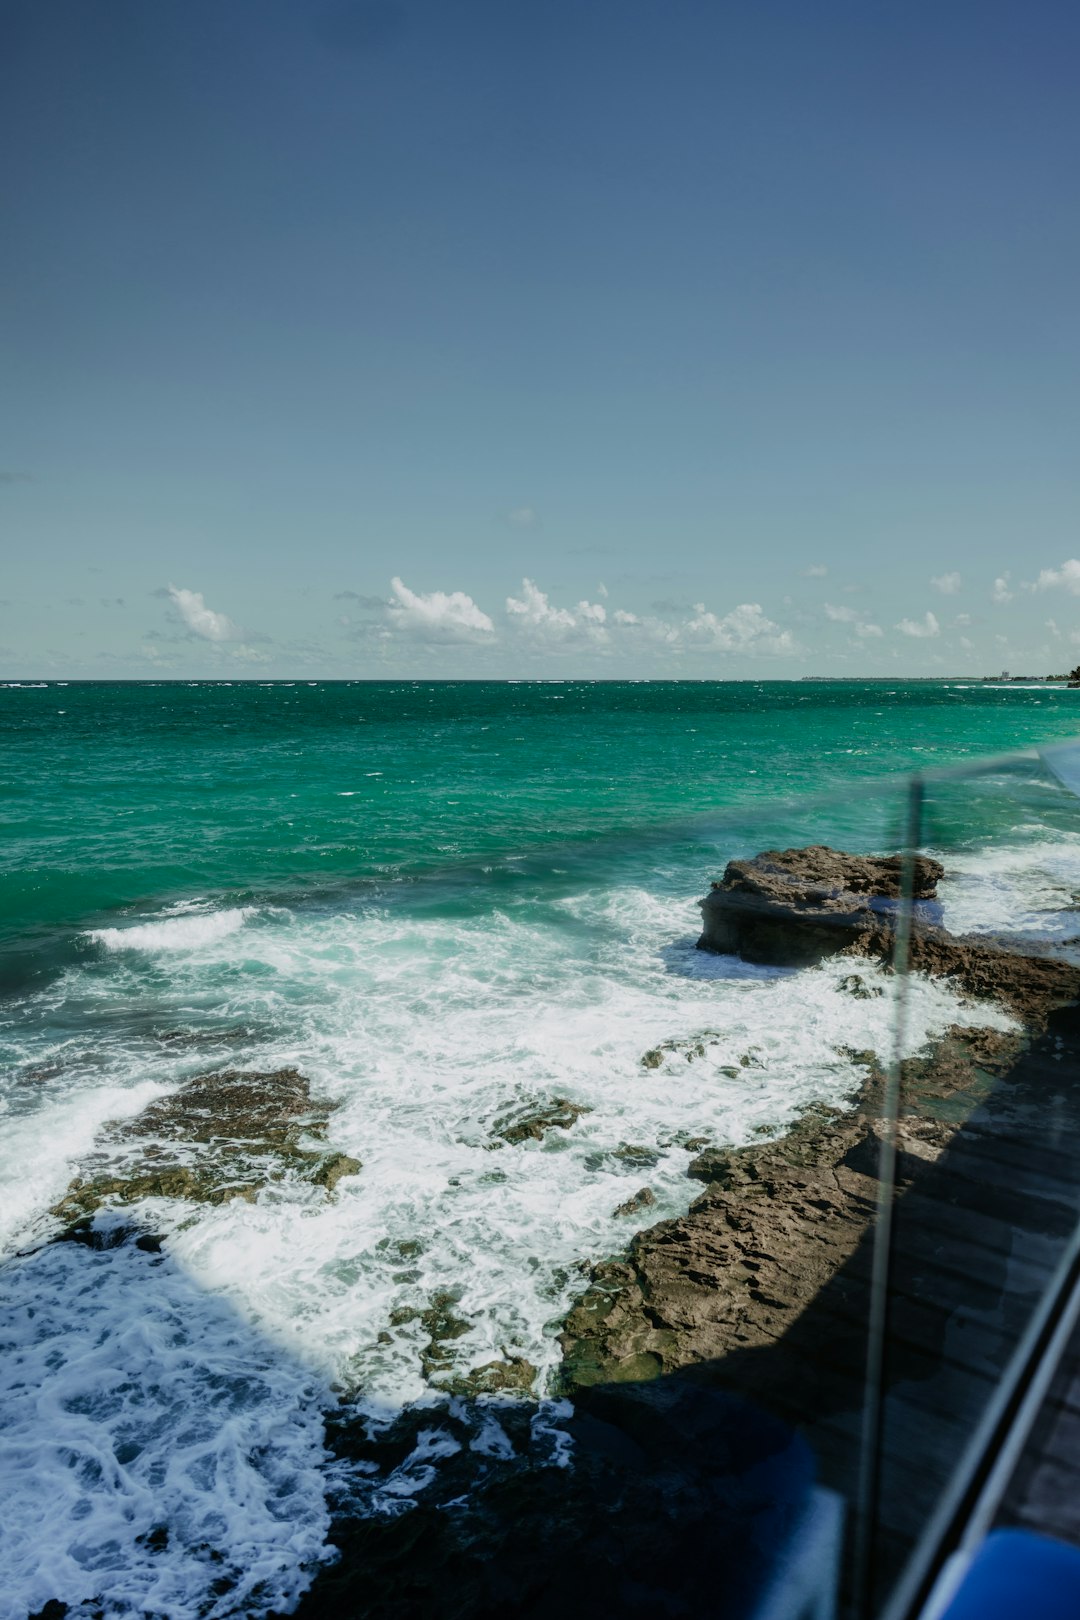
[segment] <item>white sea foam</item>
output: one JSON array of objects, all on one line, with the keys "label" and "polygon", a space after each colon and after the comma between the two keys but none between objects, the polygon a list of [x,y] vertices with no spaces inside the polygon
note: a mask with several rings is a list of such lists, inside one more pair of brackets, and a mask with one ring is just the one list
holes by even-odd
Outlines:
[{"label": "white sea foam", "polygon": [[[78,963],[40,1000],[41,1018],[102,1031],[99,1054],[130,1112],[138,1083],[174,1084],[198,1069],[198,1052],[148,1038],[147,1028],[244,1026],[260,1031],[241,1058],[253,1070],[296,1065],[341,1106],[330,1117],[328,1144],[363,1161],[334,1195],[288,1180],[248,1202],[209,1207],[155,1199],[131,1215],[166,1238],[166,1256],[143,1303],[146,1257],[126,1247],[96,1255],[67,1245],[21,1264],[17,1286],[46,1300],[41,1354],[28,1339],[23,1377],[41,1382],[36,1406],[12,1389],[19,1439],[47,1483],[16,1506],[16,1530],[43,1514],[42,1554],[16,1547],[8,1589],[36,1607],[50,1595],[88,1601],[95,1580],[109,1620],[146,1611],[188,1617],[262,1612],[287,1606],[326,1538],[310,1380],[358,1390],[374,1421],[434,1397],[421,1365],[429,1334],[417,1316],[447,1289],[468,1331],[445,1347],[457,1374],[511,1354],[534,1364],[541,1395],[558,1361],[557,1326],[582,1283],[581,1263],[619,1250],[637,1227],[685,1210],[698,1188],[686,1175],[691,1139],[740,1144],[785,1128],[808,1102],[843,1103],[863,1078],[841,1047],[892,1053],[894,981],[870,963],[843,962],[793,974],[697,953],[695,905],[643,887],[598,887],[547,900],[527,897],[469,911],[396,897],[389,907],[262,911],[239,953],[230,937],[253,912],[176,908],[147,923],[97,932],[108,953]],[[156,1511],[180,1526],[165,1558],[142,1551],[151,1488],[115,1462],[119,1415],[147,1411],[146,1470],[167,1457],[211,1459],[164,1470],[172,1495]],[[952,1022],[1009,1026],[1005,1013],[961,1002],[945,983],[914,979],[906,1031],[909,1052]],[[431,1436],[397,1471],[371,1480],[372,1508],[399,1512],[440,1466],[436,1412]],[[572,1128],[510,1146],[497,1134],[504,1122],[559,1097],[587,1108]],[[217,1566],[196,1550],[204,1542],[267,1583],[246,1607],[205,1608]],[[218,1432],[185,1438],[206,1407],[237,1387],[238,1413]],[[67,1143],[62,1077],[56,1099],[38,1118],[43,1140]],[[571,1444],[553,1402],[537,1418],[562,1462]],[[479,1454],[499,1455],[497,1413],[474,1436]],[[613,1212],[644,1185],[657,1203],[635,1217]],[[19,1208],[24,1216],[56,1196],[47,1175]],[[57,1458],[75,1435],[73,1455],[98,1459],[64,1475]],[[857,999],[842,984],[855,971],[877,995]],[[668,1044],[658,1067],[643,1066],[642,1053]],[[273,1426],[269,1390],[280,1392],[283,1417]],[[152,1326],[132,1327],[136,1298]],[[208,1367],[229,1368],[216,1386]]]},{"label": "white sea foam", "polygon": [[0,1099],[0,1185],[4,1190],[0,1206],[0,1249],[27,1228],[28,1222],[62,1195],[80,1158],[106,1120],[125,1118],[143,1109],[165,1089],[151,1080],[129,1086],[90,1084],[62,1093],[30,1111],[13,1113],[11,1097]]},{"label": "white sea foam", "polygon": [[1027,933],[1051,938],[1080,935],[1080,836],[1063,832],[1052,839],[1034,836],[1029,842],[1001,842],[986,848],[949,852],[941,856],[947,873],[939,887],[945,925],[955,932],[990,932]]},{"label": "white sea foam", "polygon": [[319,1384],[254,1334],[225,1302],[209,1297],[165,1257],[148,1254],[128,1242],[100,1253],[72,1243],[49,1246],[8,1263],[0,1283],[0,1525],[0,1620],[22,1620],[52,1599],[70,1605],[72,1615],[117,1620],[139,1614],[168,1615],[171,1620],[206,1620],[225,1615],[260,1616],[290,1608],[328,1554]]},{"label": "white sea foam", "polygon": [[196,951],[203,947],[214,944],[239,930],[255,914],[257,908],[242,907],[219,911],[205,911],[190,915],[174,916],[165,915],[159,920],[123,927],[114,927],[88,931],[86,938],[110,951]]},{"label": "white sea foam", "polygon": [[[289,1032],[260,1062],[298,1065],[343,1104],[331,1121],[331,1142],[364,1161],[361,1175],[343,1184],[335,1203],[299,1189],[209,1211],[175,1231],[173,1251],[210,1291],[221,1292],[295,1354],[390,1405],[426,1396],[420,1356],[427,1334],[415,1319],[378,1342],[391,1317],[424,1309],[437,1289],[461,1289],[455,1312],[471,1326],[449,1349],[460,1372],[510,1352],[549,1372],[559,1359],[553,1328],[579,1285],[577,1263],[619,1248],[636,1226],[685,1209],[694,1193],[684,1141],[748,1142],[761,1130],[782,1130],[809,1101],[843,1102],[862,1078],[838,1047],[892,1049],[891,981],[868,964],[861,971],[882,995],[861,1001],[837,987],[852,965],[797,974],[755,969],[693,950],[693,909],[625,890],[581,896],[545,910],[426,922],[398,913],[301,920],[251,936],[253,988],[261,998],[306,987]],[[945,985],[917,981],[909,1023],[910,1050],[950,1022],[1009,1020],[963,1006]],[[504,1146],[496,1133],[504,1119],[561,1096],[590,1109],[574,1127],[522,1145]],[[642,1067],[644,1050],[703,1036],[707,1053],[692,1062],[672,1051],[657,1070]],[[658,1204],[636,1219],[614,1216],[615,1209],[644,1184]]]}]

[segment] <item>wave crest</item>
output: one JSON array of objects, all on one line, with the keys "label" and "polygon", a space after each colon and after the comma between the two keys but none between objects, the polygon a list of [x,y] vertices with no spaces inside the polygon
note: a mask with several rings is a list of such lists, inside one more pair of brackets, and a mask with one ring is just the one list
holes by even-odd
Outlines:
[{"label": "wave crest", "polygon": [[84,937],[108,950],[171,951],[196,950],[226,937],[239,930],[257,912],[255,907],[242,907],[227,910],[168,918],[123,928],[106,928],[90,931]]}]

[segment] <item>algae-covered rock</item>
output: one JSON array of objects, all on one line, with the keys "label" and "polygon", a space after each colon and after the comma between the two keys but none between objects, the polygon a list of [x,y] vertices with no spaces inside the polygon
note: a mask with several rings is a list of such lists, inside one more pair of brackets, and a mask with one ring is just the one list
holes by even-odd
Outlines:
[{"label": "algae-covered rock", "polygon": [[333,1192],[342,1178],[360,1171],[360,1160],[310,1144],[323,1136],[333,1103],[312,1099],[309,1081],[293,1067],[269,1072],[226,1070],[195,1077],[133,1118],[106,1126],[94,1152],[52,1212],[65,1220],[77,1220],[108,1203],[129,1204],[148,1197],[166,1197],[216,1205],[236,1198],[253,1202],[263,1188],[291,1176]]},{"label": "algae-covered rock", "polygon": [[495,1124],[494,1130],[497,1138],[511,1145],[523,1143],[530,1140],[541,1141],[551,1129],[568,1130],[576,1123],[577,1119],[591,1111],[587,1106],[575,1103],[565,1098],[554,1098],[550,1102],[530,1107],[527,1111],[506,1116]]},{"label": "algae-covered rock", "polygon": [[470,1370],[467,1374],[440,1382],[439,1386],[454,1394],[469,1397],[488,1394],[528,1394],[532,1389],[537,1376],[537,1369],[524,1357],[508,1355],[504,1359],[492,1361]]},{"label": "algae-covered rock", "polygon": [[419,1321],[429,1334],[429,1340],[420,1353],[421,1365],[425,1378],[434,1383],[440,1375],[448,1372],[453,1362],[453,1354],[446,1346],[469,1332],[471,1324],[455,1314],[453,1308],[460,1300],[461,1290],[438,1290],[432,1297],[428,1309],[417,1314]]}]

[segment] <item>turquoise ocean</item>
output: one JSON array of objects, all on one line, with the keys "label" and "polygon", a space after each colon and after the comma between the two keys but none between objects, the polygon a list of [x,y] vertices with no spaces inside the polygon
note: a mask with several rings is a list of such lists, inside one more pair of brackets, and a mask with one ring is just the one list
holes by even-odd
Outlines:
[{"label": "turquoise ocean", "polygon": [[[697,901],[730,858],[779,843],[830,841],[849,848],[895,849],[904,814],[900,775],[1071,738],[1080,731],[1080,691],[986,683],[211,682],[10,683],[0,688],[0,1191],[0,1620],[21,1620],[55,1598],[77,1616],[259,1617],[288,1610],[332,1551],[334,1493],[361,1493],[373,1512],[406,1512],[445,1452],[418,1313],[448,1289],[468,1329],[448,1349],[458,1371],[517,1357],[535,1366],[536,1419],[557,1458],[573,1466],[557,1391],[558,1328],[588,1263],[620,1249],[637,1228],[689,1207],[688,1140],[737,1143],[783,1129],[808,1102],[844,1102],[859,1080],[841,1048],[890,1050],[890,998],[843,995],[839,971],[775,972],[696,952]],[[60,1224],[50,1213],[109,1121],[131,1117],[199,1073],[296,1067],[333,1103],[328,1144],[363,1163],[334,1193],[287,1180],[248,1204],[152,1200],[123,1217],[163,1239],[161,1264],[134,1248],[50,1243]],[[954,927],[1070,928],[1080,889],[1080,835],[1024,762],[949,792],[944,920]],[[345,1393],[375,1426],[417,1402],[433,1414],[414,1455],[391,1473],[344,1476],[325,1446],[324,1414]],[[557,1097],[587,1108],[573,1129],[495,1151],[497,1122]],[[912,1049],[952,1021],[988,1018],[929,981],[914,988],[907,1036]],[[474,1438],[479,1457],[509,1445],[493,1402]],[[688,1066],[677,1047],[706,1030],[715,1038],[706,1059]],[[635,1217],[614,1214],[646,1178],[656,1202]],[[671,1054],[651,1069],[641,1055],[667,1043]]]}]

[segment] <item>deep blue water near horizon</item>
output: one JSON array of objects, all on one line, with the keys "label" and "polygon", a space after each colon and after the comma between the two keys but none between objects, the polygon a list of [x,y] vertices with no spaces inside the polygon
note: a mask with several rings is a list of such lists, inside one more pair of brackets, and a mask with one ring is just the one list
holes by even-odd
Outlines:
[{"label": "deep blue water near horizon", "polygon": [[[430,1405],[436,1436],[440,1396],[425,1372],[420,1314],[448,1287],[468,1328],[449,1348],[455,1374],[513,1355],[536,1367],[533,1393],[557,1454],[568,1455],[551,1389],[559,1328],[585,1262],[620,1249],[635,1228],[688,1207],[687,1140],[738,1143],[783,1130],[808,1102],[843,1103],[859,1083],[850,1050],[890,1050],[890,997],[851,998],[830,966],[796,975],[696,953],[697,899],[730,856],[778,843],[826,841],[853,848],[895,848],[905,809],[903,772],[1036,747],[1080,732],[1080,691],[958,682],[393,682],[9,683],[0,687],[0,1110],[3,1366],[0,1403],[9,1438],[0,1473],[0,1620],[20,1620],[55,1596],[79,1615],[265,1616],[294,1601],[333,1542],[321,1414],[344,1387],[376,1423],[414,1403]],[[149,1199],[123,1217],[163,1237],[163,1260],[151,1273],[143,1251],[48,1244],[59,1223],[49,1210],[105,1140],[100,1133],[201,1072],[298,1068],[333,1105],[328,1144],[363,1163],[333,1194],[287,1179],[248,1204]],[[951,926],[1073,930],[1080,886],[1080,839],[1069,797],[1024,760],[936,795],[927,826],[949,869],[942,896]],[[572,1130],[500,1148],[498,1122],[558,1096],[587,1109]],[[374,1512],[401,1511],[424,1490],[438,1442],[389,1476],[353,1481]],[[912,989],[909,1049],[952,1022],[988,1017],[929,981]],[[708,1059],[643,1068],[642,1052],[710,1031]],[[642,1183],[641,1152],[656,1205],[632,1220],[614,1213]],[[509,1444],[493,1410],[476,1447]]]}]

